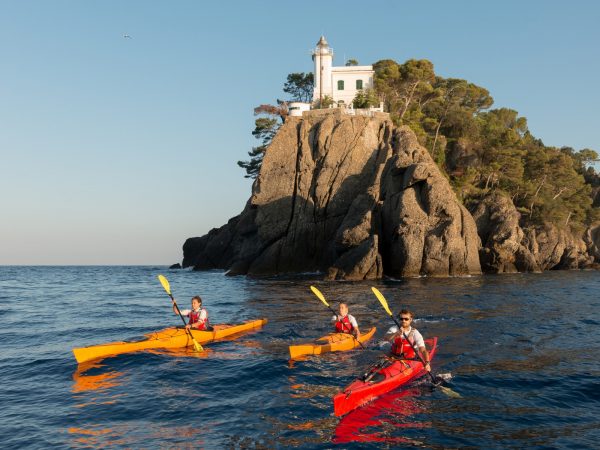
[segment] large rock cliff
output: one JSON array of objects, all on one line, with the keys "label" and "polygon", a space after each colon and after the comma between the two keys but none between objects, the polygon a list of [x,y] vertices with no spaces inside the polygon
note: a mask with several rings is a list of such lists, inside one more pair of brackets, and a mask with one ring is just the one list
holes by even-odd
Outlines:
[{"label": "large rock cliff", "polygon": [[324,272],[328,278],[354,280],[423,275],[438,276],[480,274],[479,251],[480,241],[474,219],[457,199],[445,177],[408,127],[395,127],[385,114],[370,117],[346,115],[337,111],[313,111],[301,118],[288,118],[273,140],[267,151],[250,199],[240,215],[202,237],[188,239],[184,245],[184,267],[192,266],[198,270],[214,268],[226,269],[231,274],[269,275],[296,272]]}]

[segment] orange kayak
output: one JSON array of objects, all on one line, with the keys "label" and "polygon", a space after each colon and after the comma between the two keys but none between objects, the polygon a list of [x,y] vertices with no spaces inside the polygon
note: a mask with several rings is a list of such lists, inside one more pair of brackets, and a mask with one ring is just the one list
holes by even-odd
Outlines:
[{"label": "orange kayak", "polygon": [[[125,353],[129,353],[149,349],[163,349],[182,348],[194,345],[184,328],[174,327],[147,334],[144,339],[138,341],[128,342],[116,342],[73,349],[74,355],[78,363],[89,361]],[[198,343],[204,344],[229,337],[236,334],[259,328],[267,323],[267,319],[261,319],[250,321],[237,325],[224,324],[214,325],[213,331],[206,331],[192,330],[192,334]]]},{"label": "orange kayak", "polygon": [[377,328],[373,327],[369,332],[362,334],[358,341],[353,335],[345,333],[331,333],[316,340],[316,344],[309,344],[289,346],[290,356],[292,359],[305,355],[318,355],[323,353],[339,351],[345,351],[353,349],[360,346],[359,342],[364,343],[368,341],[374,334]]}]

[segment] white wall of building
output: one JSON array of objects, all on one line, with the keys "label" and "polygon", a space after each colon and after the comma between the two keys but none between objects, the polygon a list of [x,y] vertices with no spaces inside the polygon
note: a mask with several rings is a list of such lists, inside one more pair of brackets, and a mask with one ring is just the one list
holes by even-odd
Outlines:
[{"label": "white wall of building", "polygon": [[288,107],[289,115],[298,117],[302,116],[303,112],[305,111],[309,111],[311,106],[310,103],[298,102],[289,102]]},{"label": "white wall of building", "polygon": [[[350,105],[360,89],[357,88],[357,81],[362,81],[362,90],[373,88],[373,76],[374,72],[371,66],[345,66],[341,67],[332,67],[332,96],[335,102],[343,101],[346,105]],[[339,89],[339,81],[343,81],[343,89]]]},{"label": "white wall of building", "polygon": [[[317,102],[322,98],[328,96],[332,98],[336,104],[342,102],[346,105],[350,105],[355,97],[358,90],[356,84],[357,80],[362,80],[363,90],[373,88],[373,83],[374,71],[372,65],[366,66],[349,66],[333,67],[333,50],[328,44],[324,37],[322,36],[312,54],[315,65],[314,69],[315,83],[313,102]],[[343,81],[343,89],[339,89],[338,81]]]}]

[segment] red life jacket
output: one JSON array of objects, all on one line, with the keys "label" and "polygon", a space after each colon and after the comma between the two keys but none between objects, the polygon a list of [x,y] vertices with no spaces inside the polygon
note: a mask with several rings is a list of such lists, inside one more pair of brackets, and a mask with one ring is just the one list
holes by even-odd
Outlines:
[{"label": "red life jacket", "polygon": [[[198,311],[190,311],[189,316],[189,325],[193,325],[194,324],[199,323],[198,327],[193,327],[199,330],[203,330],[207,327],[208,323],[208,311],[202,309],[202,308]],[[206,312],[206,319],[203,321],[200,320],[200,316],[202,311]]]},{"label": "red life jacket", "polygon": [[[410,343],[404,337],[400,329],[400,334],[396,337],[392,343],[391,351],[393,355],[399,356],[406,359],[415,359],[416,355]],[[413,333],[414,329],[411,329],[407,336],[414,346]]]},{"label": "red life jacket", "polygon": [[348,315],[344,316],[340,321],[340,319],[338,315],[338,319],[335,323],[335,326],[336,332],[341,333],[345,333],[350,334],[354,331],[354,327],[352,325],[348,316]]}]

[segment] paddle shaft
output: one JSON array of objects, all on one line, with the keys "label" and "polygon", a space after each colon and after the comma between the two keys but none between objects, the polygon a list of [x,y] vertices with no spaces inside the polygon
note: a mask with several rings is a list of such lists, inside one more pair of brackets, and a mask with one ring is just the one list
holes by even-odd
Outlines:
[{"label": "paddle shaft", "polygon": [[[333,313],[336,318],[338,318],[338,314],[334,311],[328,303],[323,295],[316,287],[312,286],[310,286],[311,291],[315,294],[324,305]],[[359,343],[359,344],[363,350],[365,349],[364,345],[352,334],[351,334],[354,340]],[[342,324],[342,328],[346,328],[345,327],[344,323],[340,321]]]},{"label": "paddle shaft", "polygon": [[[400,323],[395,319],[393,315],[390,314],[390,316],[395,323],[398,327],[402,334],[405,340],[410,344],[412,348],[419,360],[423,365],[424,368],[427,364],[425,362],[421,356],[419,351],[418,350],[414,345],[408,338],[408,336],[404,332]],[[426,373],[428,373],[432,381],[436,386],[437,384],[435,378],[432,373],[429,371]]]},{"label": "paddle shaft", "polygon": [[[185,327],[186,326],[187,324],[172,294],[168,292],[168,294],[172,301]],[[191,332],[191,330],[186,327],[185,328],[187,333],[192,340],[192,341],[198,345],[201,345],[196,342],[196,341]]]}]

